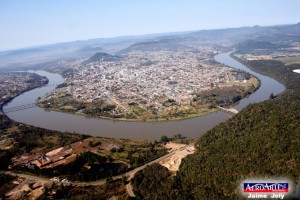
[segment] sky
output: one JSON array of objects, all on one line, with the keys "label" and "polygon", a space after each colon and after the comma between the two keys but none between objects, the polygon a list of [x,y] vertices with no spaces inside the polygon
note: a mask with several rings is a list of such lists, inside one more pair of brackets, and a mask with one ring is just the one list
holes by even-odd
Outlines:
[{"label": "sky", "polygon": [[263,26],[268,25],[287,24],[291,24],[300,22],[300,0],[0,0],[0,51],[15,49],[32,46],[62,42],[98,38],[104,38],[129,35],[140,35],[144,34],[213,29],[258,25]]}]

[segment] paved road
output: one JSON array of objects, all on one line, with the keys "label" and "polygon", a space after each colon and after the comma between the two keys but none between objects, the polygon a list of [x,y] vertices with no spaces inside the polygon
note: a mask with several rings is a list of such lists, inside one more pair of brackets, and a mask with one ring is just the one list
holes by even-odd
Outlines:
[{"label": "paved road", "polygon": [[[160,162],[162,160],[171,156],[175,154],[176,151],[174,151],[159,158],[155,160],[145,164],[141,166],[123,174],[116,176],[112,177],[113,180],[122,179],[122,175],[123,176],[127,177],[128,180],[131,180],[137,172],[145,168],[149,165]],[[88,182],[70,182],[74,185],[90,185],[92,186],[105,184],[107,182],[104,180],[98,180],[100,181]]]},{"label": "paved road", "polygon": [[9,174],[15,176],[16,176],[30,180],[39,181],[50,182],[54,182],[52,181],[48,178],[39,177],[39,176],[30,175],[19,173],[12,172],[8,171],[0,171],[3,173]]},{"label": "paved road", "polygon": [[[160,161],[169,157],[173,155],[178,151],[180,151],[194,144],[189,144],[179,149],[165,155],[157,159],[143,165],[128,172],[124,173],[124,174],[112,177],[113,180],[121,179],[123,175],[124,176],[128,178],[129,182],[134,176],[137,172],[143,169],[152,164],[160,162]],[[20,173],[16,173],[8,171],[0,171],[3,173],[10,174],[12,175],[21,177],[32,180],[37,181],[52,182],[56,182],[51,180],[49,178],[45,178],[37,176],[29,175]],[[69,182],[70,184],[80,186],[93,186],[102,185],[106,183],[106,181],[104,180],[98,180],[100,181],[88,182]],[[127,191],[130,196],[134,196],[130,182],[126,187]],[[61,183],[62,182],[57,182],[56,180],[57,183]]]},{"label": "paved road", "polygon": [[[155,160],[141,166],[132,170],[121,175],[116,176],[112,177],[114,179],[112,180],[120,179],[123,177],[121,176],[125,176],[130,180],[133,178],[134,174],[143,169],[149,165],[154,164],[152,163],[157,163],[162,160],[173,155],[176,151],[173,152],[168,154],[167,154]],[[45,178],[37,176],[20,173],[18,173],[7,171],[2,171],[0,172],[4,173],[29,179],[36,181],[54,182],[56,182],[49,179],[50,178]],[[70,182],[71,184],[76,185],[81,185],[79,186],[86,185],[92,185],[90,186],[97,185],[101,185],[107,182],[104,180],[98,180],[100,181],[88,182]]]},{"label": "paved road", "polygon": [[[113,180],[122,179],[122,175],[123,176],[127,177],[128,180],[131,180],[137,172],[143,169],[152,164],[160,162],[160,161],[169,157],[175,154],[176,152],[188,147],[189,146],[193,145],[194,144],[190,144],[180,148],[180,149],[177,150],[167,154],[157,159],[145,164],[130,171],[120,175],[112,177]],[[74,185],[90,185],[92,186],[105,184],[107,182],[104,180],[98,180],[100,181],[88,182],[70,182]]]},{"label": "paved road", "polygon": [[130,181],[126,186],[126,190],[129,196],[131,197],[135,197],[135,195],[132,188]]}]

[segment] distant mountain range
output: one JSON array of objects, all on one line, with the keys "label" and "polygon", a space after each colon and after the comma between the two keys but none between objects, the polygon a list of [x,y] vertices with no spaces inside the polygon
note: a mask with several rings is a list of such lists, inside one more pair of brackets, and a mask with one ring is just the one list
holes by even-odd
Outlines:
[{"label": "distant mountain range", "polygon": [[166,50],[171,51],[193,49],[189,44],[200,44],[204,43],[219,44],[230,44],[236,47],[241,50],[249,50],[258,48],[267,49],[281,48],[285,48],[289,47],[293,43],[300,42],[300,22],[299,24],[276,26],[271,26],[265,27],[257,26],[249,27],[233,28],[213,30],[206,30],[198,31],[183,35],[173,36],[160,38],[153,41],[141,42],[135,44],[116,53],[122,54],[134,51],[149,51]]},{"label": "distant mountain range", "polygon": [[164,39],[156,41],[142,42],[134,44],[129,47],[118,52],[116,53],[118,54],[122,54],[134,51],[157,51],[161,50],[170,51],[175,51],[188,49],[192,49],[192,48],[188,46],[177,42],[177,38],[175,39]]},{"label": "distant mountain range", "polygon": [[190,32],[169,33],[161,34],[155,34],[136,36],[128,36],[103,39],[93,39],[81,41],[77,41],[54,44],[8,51],[0,52],[0,67],[6,66],[25,65],[47,62],[55,59],[59,60],[61,59],[88,58],[99,52],[103,52],[117,55],[120,54],[125,54],[134,51],[150,51],[165,50],[169,51],[180,50],[185,50],[192,49],[192,46],[204,44],[214,44],[230,46],[234,46],[243,51],[259,47],[265,48],[286,47],[300,42],[300,23],[296,24],[275,26],[268,26],[264,27],[260,26],[221,29],[213,30],[205,30]]}]

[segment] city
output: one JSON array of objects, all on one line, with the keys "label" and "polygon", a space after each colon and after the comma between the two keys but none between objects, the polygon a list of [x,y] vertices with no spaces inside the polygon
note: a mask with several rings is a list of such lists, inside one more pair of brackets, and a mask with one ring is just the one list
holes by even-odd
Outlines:
[{"label": "city", "polygon": [[300,16],[298,0],[204,1],[191,0],[139,1],[66,1],[52,0],[36,1],[32,0],[14,1],[2,0],[0,4],[0,167],[0,200],[84,199],[89,200],[167,200],[274,199],[300,199]]},{"label": "city", "polygon": [[[105,112],[96,115],[102,117],[110,117],[115,119],[148,120],[166,120],[193,117],[207,112],[211,112],[217,103],[204,98],[201,102],[196,100],[205,92],[210,93],[220,93],[216,89],[223,91],[230,90],[225,96],[220,95],[216,95],[216,102],[223,98],[231,99],[237,96],[242,97],[256,90],[259,85],[258,81],[253,77],[246,77],[244,73],[214,62],[211,53],[214,49],[205,47],[196,52],[192,51],[167,51],[145,52],[137,51],[131,52],[116,60],[102,60],[89,63],[74,68],[72,76],[66,79],[63,86],[41,98],[38,103],[43,107],[75,112],[89,114],[84,110],[91,109],[96,106],[99,101],[106,105],[101,109]],[[77,111],[74,101],[83,104]],[[182,116],[176,117],[181,112],[186,112]],[[63,102],[63,106],[58,106],[59,102]]]}]

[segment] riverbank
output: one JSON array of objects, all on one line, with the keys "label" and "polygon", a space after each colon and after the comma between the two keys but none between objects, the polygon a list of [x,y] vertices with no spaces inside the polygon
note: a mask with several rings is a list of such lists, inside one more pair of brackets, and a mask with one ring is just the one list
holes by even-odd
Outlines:
[{"label": "riverbank", "polygon": [[7,72],[9,73],[1,74],[0,78],[2,83],[0,87],[0,109],[2,109],[2,106],[9,103],[10,102],[15,98],[24,93],[37,88],[47,85],[50,81],[45,77],[43,77],[33,73],[17,72]]},{"label": "riverbank", "polygon": [[[82,115],[78,115],[46,110],[37,107],[30,109],[21,111],[14,113],[6,113],[10,118],[16,121],[31,125],[59,131],[66,131],[87,134],[94,136],[135,139],[152,141],[157,140],[163,135],[171,137],[175,134],[181,134],[188,138],[198,138],[216,125],[229,119],[230,115],[221,111],[217,111],[206,114],[200,117],[196,117],[183,120],[171,121],[161,121],[160,123],[139,121],[140,122],[132,121],[116,121],[105,119],[88,118]],[[237,102],[232,107],[239,111],[251,103],[255,103],[269,99],[269,95],[272,91],[275,95],[282,92],[285,89],[278,82],[272,79],[255,73],[254,75],[261,80],[261,86],[256,91]],[[35,89],[24,94],[14,99],[7,107],[12,107],[29,103],[34,103],[38,97],[42,96],[55,89],[55,85],[61,84],[64,80],[58,75],[40,71],[39,74],[48,77],[50,81],[49,86]],[[246,70],[248,69],[232,59],[226,52],[215,57],[218,62],[224,63],[237,69]],[[253,75],[252,71],[246,71]]]},{"label": "riverbank", "polygon": [[[297,74],[292,71],[299,68],[299,64],[291,64],[287,65],[280,61],[276,60],[245,60],[240,58],[235,55],[235,52],[234,52],[230,54],[230,57],[245,65],[250,69],[258,73],[271,77],[275,79],[281,83],[284,84],[287,89],[297,89],[297,85],[300,84],[296,82],[297,78]],[[265,67],[260,67],[263,66]]]},{"label": "riverbank", "polygon": [[[117,121],[140,122],[162,122],[186,120],[187,119],[199,117],[215,112],[218,106],[232,106],[242,99],[249,96],[260,87],[260,80],[256,77],[250,74],[240,70],[232,69],[229,76],[229,73],[227,75],[231,81],[224,83],[220,86],[217,84],[212,84],[210,88],[204,91],[198,92],[193,92],[193,98],[181,103],[178,102],[174,99],[166,99],[166,97],[159,101],[163,101],[164,108],[159,110],[154,107],[146,107],[133,102],[128,103],[128,105],[122,105],[115,100],[117,102],[117,106],[99,99],[91,101],[76,100],[73,96],[69,94],[69,88],[65,88],[66,84],[59,84],[64,85],[55,90],[51,96],[47,98],[43,97],[35,102],[40,107],[45,109],[48,111],[55,111],[80,115],[90,118],[107,119]],[[117,113],[120,108],[126,110],[126,113]],[[239,76],[239,79],[233,81],[230,79],[234,79]],[[153,101],[154,106],[157,102]]]},{"label": "riverbank", "polygon": [[[251,65],[255,69],[257,68],[265,71],[265,73],[277,80],[284,80],[286,90],[273,96],[273,98],[257,103],[248,106],[237,115],[225,122],[216,126],[199,139],[196,143],[196,153],[184,159],[176,176],[163,177],[162,174],[153,181],[152,177],[156,174],[160,174],[167,170],[163,168],[159,169],[154,166],[150,166],[147,171],[142,171],[143,176],[136,175],[139,179],[134,188],[135,194],[140,194],[144,188],[139,185],[153,185],[158,188],[145,188],[142,198],[149,195],[153,196],[160,192],[160,197],[167,199],[191,199],[195,198],[202,199],[240,199],[240,194],[237,190],[237,185],[245,181],[245,179],[256,177],[265,177],[271,179],[278,177],[283,177],[288,181],[292,188],[299,184],[300,164],[300,133],[299,129],[300,111],[300,75],[292,71],[300,66],[300,64],[287,66],[282,63],[279,65],[274,66],[272,61],[265,61],[262,63],[247,63],[247,66]],[[269,95],[272,90],[267,90],[272,88],[264,87],[266,81],[262,79],[262,85],[260,89],[265,89],[265,94]],[[291,198],[295,194],[295,190],[290,193]],[[269,68],[274,70],[265,70]]]},{"label": "riverbank", "polygon": [[174,121],[178,121],[195,118],[199,117],[215,112],[220,109],[214,108],[200,110],[198,110],[198,113],[195,113],[187,115],[183,117],[179,117],[171,118],[173,117],[168,118],[164,118],[146,119],[141,119],[121,118],[116,118],[101,116],[90,115],[79,111],[75,112],[60,109],[56,108],[45,108],[44,105],[37,102],[36,104],[41,108],[45,109],[47,111],[54,111],[66,113],[70,114],[74,114],[78,115],[83,116],[88,119],[90,118],[94,118],[106,120],[110,120],[118,122],[162,122]]}]

